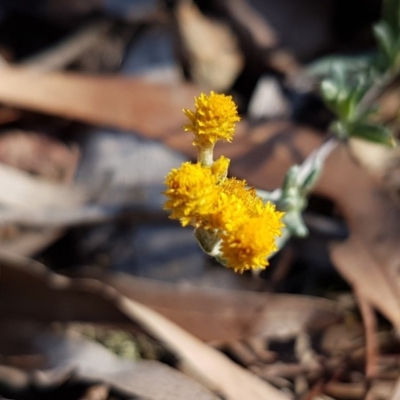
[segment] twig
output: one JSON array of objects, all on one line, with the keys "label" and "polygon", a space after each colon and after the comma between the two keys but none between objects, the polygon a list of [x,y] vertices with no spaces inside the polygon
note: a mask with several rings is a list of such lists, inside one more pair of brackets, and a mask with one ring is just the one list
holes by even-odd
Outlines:
[{"label": "twig", "polygon": [[38,71],[49,71],[61,69],[79,57],[95,45],[101,41],[102,37],[112,26],[110,22],[106,21],[97,21],[87,26],[80,30],[75,34],[69,37],[55,46],[29,58],[19,64],[20,66],[34,69]]},{"label": "twig", "polygon": [[365,297],[360,291],[356,290],[355,294],[358,300],[359,306],[362,316],[365,330],[366,344],[366,375],[367,383],[371,383],[369,382],[376,377],[378,361],[378,344],[376,338],[377,322],[375,313],[373,309],[368,301]]},{"label": "twig", "polygon": [[355,400],[361,400],[365,398],[365,392],[366,394],[365,385],[363,382],[348,383],[336,382],[328,382],[324,387],[324,393],[338,400],[340,399]]}]

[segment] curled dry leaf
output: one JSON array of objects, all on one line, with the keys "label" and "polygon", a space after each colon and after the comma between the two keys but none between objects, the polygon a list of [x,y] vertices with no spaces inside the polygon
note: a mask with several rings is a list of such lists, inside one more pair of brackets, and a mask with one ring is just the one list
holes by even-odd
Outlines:
[{"label": "curled dry leaf", "polygon": [[154,360],[139,360],[133,361],[119,358],[101,345],[73,332],[67,332],[67,334],[57,334],[44,332],[31,339],[34,348],[39,350],[47,358],[47,367],[58,370],[74,370],[74,377],[84,381],[95,382],[100,381],[128,395],[140,396],[150,400],[186,400],[190,398],[198,400],[217,400],[216,396],[199,384],[171,367]]},{"label": "curled dry leaf", "polygon": [[343,243],[332,245],[331,250],[332,260],[340,272],[372,305],[378,309],[399,329],[400,325],[400,281],[399,277],[400,259],[399,247],[400,229],[400,209],[389,196],[368,174],[362,167],[356,164],[345,147],[341,146],[336,149],[328,160],[321,180],[318,185],[317,192],[333,200],[346,220],[350,230],[350,238]]},{"label": "curled dry leaf", "polygon": [[237,339],[244,339],[254,336],[279,339],[292,338],[305,331],[319,331],[340,318],[340,314],[336,302],[320,298],[295,295],[260,293],[248,291],[232,290],[198,286],[191,284],[174,284],[143,278],[139,278],[124,273],[100,274],[92,270],[84,270],[73,276],[82,276],[95,278],[113,287],[125,296],[148,306],[176,323],[200,339],[207,341],[229,341]]},{"label": "curled dry leaf", "polygon": [[229,89],[243,68],[244,61],[238,45],[236,37],[230,27],[221,21],[213,20],[202,14],[194,2],[184,0],[178,2],[176,9],[176,17],[181,39],[186,52],[188,53],[190,66],[190,71],[194,81],[201,86],[223,92]]}]

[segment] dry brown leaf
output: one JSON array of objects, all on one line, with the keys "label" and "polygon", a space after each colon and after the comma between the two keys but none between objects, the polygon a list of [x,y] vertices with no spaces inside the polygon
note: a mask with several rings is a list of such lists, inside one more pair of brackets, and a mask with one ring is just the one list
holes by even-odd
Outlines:
[{"label": "dry brown leaf", "polygon": [[210,89],[218,91],[228,91],[243,68],[244,62],[243,57],[238,46],[236,38],[229,26],[220,21],[210,19],[201,13],[195,3],[191,1],[184,0],[178,2],[176,10],[176,17],[181,39],[186,52],[189,57],[190,71],[194,81],[201,86]]},{"label": "dry brown leaf", "polygon": [[[129,318],[119,311],[115,305],[104,297],[113,296],[104,288],[103,296],[99,296],[99,285],[94,280],[94,286],[89,283],[84,287],[77,283],[74,288],[70,287],[70,280],[62,276],[49,274],[49,270],[41,264],[33,260],[11,254],[3,254],[0,263],[1,288],[0,297],[0,319],[2,323],[14,319],[24,319],[44,322],[59,321],[84,321],[104,323],[126,323],[130,322]],[[47,282],[49,275],[54,278]]]},{"label": "dry brown leaf", "polygon": [[115,389],[119,390],[128,395],[139,396],[149,400],[186,400],[190,398],[198,400],[217,400],[216,396],[205,388],[175,369],[155,360],[131,360],[120,358],[98,343],[89,340],[75,332],[68,332],[64,334],[56,334],[48,332],[44,332],[30,339],[34,348],[46,357],[47,361],[46,370],[49,366],[52,370],[46,372],[51,374],[54,370],[74,370],[76,379],[92,382],[102,382]]},{"label": "dry brown leaf", "polygon": [[[111,126],[129,130],[135,130],[145,137],[158,140],[170,147],[196,158],[196,152],[192,144],[193,137],[181,129],[186,120],[181,108],[193,108],[193,100],[202,90],[195,86],[148,83],[142,80],[118,77],[90,76],[62,73],[43,73],[15,68],[2,68],[0,72],[0,78],[3,83],[0,87],[0,101],[15,106],[94,124]],[[216,155],[223,154],[233,159],[231,173],[248,178],[250,183],[261,188],[273,189],[280,185],[288,168],[293,164],[302,162],[306,156],[322,142],[321,136],[314,130],[294,125],[287,121],[275,121],[253,126],[244,121],[239,123],[233,144],[221,143],[216,148]]]},{"label": "dry brown leaf", "polygon": [[[260,75],[267,73],[272,69],[284,75],[290,75],[300,70],[300,66],[294,56],[288,51],[279,47],[280,43],[274,24],[270,24],[270,22],[276,22],[276,18],[271,17],[271,9],[267,11],[264,15],[256,5],[246,0],[219,0],[212,3],[211,8],[214,7],[215,13],[219,16],[222,12],[225,18],[234,29],[237,40],[246,60],[246,68],[243,74],[248,76],[249,81]],[[277,19],[281,19],[281,14]]]},{"label": "dry brown leaf", "polygon": [[229,400],[240,400],[244,399],[253,400],[283,400],[291,397],[267,384],[250,372],[233,363],[225,356],[211,347],[207,346],[202,342],[159,314],[137,302],[122,297],[119,303],[122,310],[131,315],[143,326],[179,357],[181,361],[181,368],[188,374],[218,394]]},{"label": "dry brown leaf", "polygon": [[3,190],[0,193],[0,201],[2,205],[16,208],[27,209],[33,212],[33,210],[45,207],[56,207],[63,208],[81,204],[86,200],[88,196],[82,188],[51,182],[24,172],[4,164],[0,164],[0,184]]},{"label": "dry brown leaf", "polygon": [[175,324],[151,309],[122,295],[110,286],[91,279],[72,279],[52,273],[39,263],[16,257],[2,262],[2,295],[0,299],[0,320],[7,321],[18,318],[33,319],[40,321],[57,320],[80,320],[126,322],[136,322],[159,340],[170,350],[174,352],[184,367],[194,379],[221,395],[228,400],[288,400],[290,397],[282,393],[246,370],[235,364],[220,352],[205,344]]},{"label": "dry brown leaf", "polygon": [[256,336],[272,338],[292,338],[302,332],[309,330],[320,330],[332,323],[340,317],[336,303],[327,299],[298,295],[274,294],[196,286],[192,284],[174,284],[137,277],[123,273],[101,274],[88,270],[74,275],[95,278],[117,289],[119,293],[148,306],[182,327],[200,339],[207,341],[215,341],[240,339]]},{"label": "dry brown leaf", "polygon": [[332,246],[331,251],[332,259],[339,271],[353,287],[363,293],[367,299],[389,319],[398,330],[400,327],[400,288],[397,273],[398,266],[394,265],[398,263],[398,256],[393,249],[388,249],[388,256],[385,260],[377,256],[373,245],[364,242],[355,235],[343,244],[339,244]]},{"label": "dry brown leaf", "polygon": [[[63,230],[56,224],[44,229],[30,229],[32,222],[31,217],[41,213],[47,214],[50,208],[56,214],[56,210],[61,211],[75,206],[84,201],[86,194],[81,190],[56,183],[47,182],[39,178],[31,176],[21,171],[5,165],[0,165],[0,179],[3,189],[1,198],[3,210],[0,216],[1,225],[0,236],[0,254],[16,254],[28,256],[38,252],[62,235]],[[17,221],[22,223],[25,227],[16,224]],[[67,175],[61,179],[68,179]]]},{"label": "dry brown leaf", "polygon": [[393,392],[395,384],[393,381],[389,380],[390,381],[386,380],[380,379],[382,380],[377,380],[373,382],[366,396],[365,395],[365,400],[385,399],[389,399],[391,396]]},{"label": "dry brown leaf", "polygon": [[101,76],[92,76],[63,73],[43,73],[27,69],[11,67],[5,67],[0,70],[0,78],[4,84],[0,87],[0,101],[9,105],[93,124],[110,126],[128,130],[136,130],[145,132],[150,135],[174,132],[184,124],[185,118],[182,112],[182,108],[192,108],[194,96],[199,94],[199,89],[193,86],[186,85],[147,83],[139,79],[121,77]]},{"label": "dry brown leaf", "polygon": [[229,1],[223,0],[218,2],[217,7],[224,9],[225,14],[244,27],[250,35],[253,42],[263,49],[272,48],[278,44],[278,39],[276,33],[272,27],[251,5],[249,1],[245,0],[231,0]]},{"label": "dry brown leaf", "polygon": [[340,272],[371,304],[382,312],[396,327],[400,329],[400,281],[398,272],[400,267],[400,249],[399,245],[400,231],[400,209],[389,196],[368,174],[362,167],[356,164],[345,147],[341,146],[336,149],[328,160],[322,178],[319,182],[317,192],[333,200],[348,224],[351,234],[350,238],[343,243],[332,246],[331,251],[332,260]]},{"label": "dry brown leaf", "polygon": [[[203,340],[230,340],[240,338],[247,338],[253,335],[280,338],[291,337],[308,330],[319,330],[337,320],[340,316],[336,307],[336,303],[325,299],[302,296],[278,294],[269,294],[221,289],[207,288],[184,284],[176,285],[130,276],[123,273],[102,275],[87,272],[86,276],[94,276],[96,280],[73,279],[74,285],[66,291],[50,289],[47,285],[47,269],[39,263],[21,257],[2,255],[2,281],[4,286],[0,300],[0,318],[6,319],[11,315],[20,318],[30,315],[38,321],[53,321],[86,320],[94,322],[126,322],[125,318],[110,304],[105,305],[102,296],[97,301],[95,293],[99,293],[101,287],[113,287],[120,294],[149,306]],[[52,288],[68,288],[69,279],[56,274],[56,279],[51,281]],[[86,282],[82,287],[79,282]],[[43,309],[43,304],[49,305]]]},{"label": "dry brown leaf", "polygon": [[64,144],[44,135],[19,131],[8,131],[0,136],[0,181],[2,188],[0,199],[3,209],[2,215],[0,219],[2,223],[13,221],[7,218],[9,213],[24,211],[31,214],[36,210],[45,208],[48,212],[49,208],[63,209],[81,204],[86,200],[87,194],[81,189],[66,185],[71,183],[77,167],[79,153],[76,147],[68,148]]},{"label": "dry brown leaf", "polygon": [[29,132],[17,130],[11,130],[3,133],[0,137],[0,162],[8,165],[47,179],[54,182],[71,183],[75,174],[79,159],[79,149],[75,146],[69,147],[57,140],[48,136],[34,132]]},{"label": "dry brown leaf", "polygon": [[[62,143],[47,136],[31,132],[14,130],[3,133],[0,137],[0,178],[2,189],[1,201],[2,209],[0,217],[0,252],[9,252],[28,256],[36,253],[61,236],[62,232],[61,223],[48,229],[30,229],[29,219],[40,209],[45,211],[46,215],[52,207],[54,212],[73,207],[85,200],[86,196],[82,190],[66,185],[71,183],[77,167],[79,155],[77,147],[69,148]],[[18,224],[21,220],[22,213],[25,217],[24,229]]]},{"label": "dry brown leaf", "polygon": [[42,325],[30,322],[9,324],[0,333],[1,342],[0,353],[2,357],[0,369],[0,382],[2,393],[8,392],[11,398],[20,398],[23,392],[29,397],[36,393],[40,397],[41,393],[54,391],[68,381],[72,384],[83,385],[91,385],[97,381],[104,386],[131,396],[143,398],[150,400],[185,400],[189,399],[204,400],[217,400],[216,396],[199,384],[175,369],[158,361],[137,359],[133,360],[117,356],[104,346],[70,330],[64,331],[62,326],[50,329],[48,325]]}]

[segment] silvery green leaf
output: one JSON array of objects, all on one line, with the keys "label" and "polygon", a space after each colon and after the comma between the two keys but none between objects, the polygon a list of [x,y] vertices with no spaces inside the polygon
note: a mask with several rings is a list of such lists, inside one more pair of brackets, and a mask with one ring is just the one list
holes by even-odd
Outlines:
[{"label": "silvery green leaf", "polygon": [[381,21],[375,24],[373,28],[374,34],[379,46],[384,53],[391,59],[391,55],[393,47],[395,37],[391,27],[386,21]]},{"label": "silvery green leaf", "polygon": [[391,131],[386,127],[369,123],[357,123],[348,126],[349,136],[362,138],[368,141],[392,147],[394,146],[394,140]]},{"label": "silvery green leaf", "polygon": [[338,96],[340,89],[336,83],[332,80],[327,79],[323,80],[321,84],[321,88],[322,94],[325,100],[329,102],[335,102]]},{"label": "silvery green leaf", "polygon": [[303,220],[301,212],[293,211],[291,212],[287,212],[284,217],[283,221],[290,234],[297,237],[304,237],[308,235],[308,229],[305,224]]}]

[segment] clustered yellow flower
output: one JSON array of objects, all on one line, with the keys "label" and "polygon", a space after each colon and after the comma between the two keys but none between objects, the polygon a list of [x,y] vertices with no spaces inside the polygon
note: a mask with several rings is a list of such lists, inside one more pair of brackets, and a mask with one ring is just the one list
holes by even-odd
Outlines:
[{"label": "clustered yellow flower", "polygon": [[199,161],[196,163],[184,162],[180,168],[171,170],[165,181],[167,189],[164,193],[168,199],[163,207],[171,212],[170,218],[180,220],[182,226],[190,225],[218,239],[221,258],[227,266],[239,272],[257,268],[265,268],[268,264],[268,256],[277,250],[276,237],[281,235],[283,213],[276,210],[274,205],[269,202],[265,204],[257,195],[255,189],[247,187],[246,181],[227,177],[230,160],[223,156],[212,162],[212,153],[215,142],[220,139],[228,141],[232,140],[236,123],[239,119],[236,106],[231,97],[211,92],[209,96],[202,94],[195,100],[196,111],[184,110],[185,115],[190,119],[190,125],[184,126],[185,130],[193,132],[195,137],[194,145],[199,149]]},{"label": "clustered yellow flower", "polygon": [[214,145],[216,141],[222,139],[230,142],[234,136],[235,125],[240,119],[237,112],[237,108],[231,97],[211,92],[209,96],[202,93],[199,97],[195,99],[195,104],[196,110],[192,111],[187,109],[182,110],[189,119],[190,124],[184,126],[184,130],[193,132],[195,136],[194,146],[200,147]]}]

